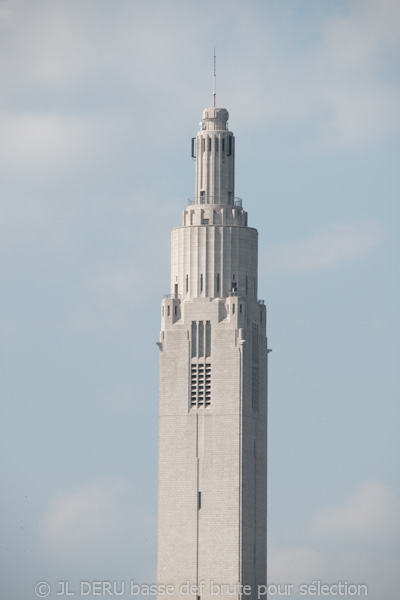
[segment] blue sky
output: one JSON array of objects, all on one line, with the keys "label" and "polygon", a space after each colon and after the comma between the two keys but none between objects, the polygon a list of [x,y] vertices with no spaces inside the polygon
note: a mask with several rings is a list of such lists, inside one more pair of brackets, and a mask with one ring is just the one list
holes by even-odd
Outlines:
[{"label": "blue sky", "polygon": [[397,592],[400,522],[399,435],[399,333],[398,231],[400,99],[400,6],[397,0],[293,1],[93,1],[0,0],[0,299],[0,372],[2,467],[1,534],[2,595],[10,600],[35,598],[35,583],[48,581],[54,598],[61,579],[77,590],[81,580],[154,582],[156,563],[158,338],[161,296],[169,291],[170,229],[180,224],[181,212],[194,192],[194,165],[190,155],[190,138],[196,135],[203,108],[212,103],[212,54],[217,47],[217,105],[228,108],[236,142],[236,195],[242,197],[251,224],[259,230],[260,297],[267,302],[270,347],[269,426],[269,581],[299,584],[314,581],[367,583],[371,600],[393,600]]}]

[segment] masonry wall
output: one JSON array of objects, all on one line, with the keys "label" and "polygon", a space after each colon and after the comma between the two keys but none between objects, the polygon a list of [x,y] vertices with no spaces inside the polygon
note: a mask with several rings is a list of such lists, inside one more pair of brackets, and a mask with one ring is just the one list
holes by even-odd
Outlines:
[{"label": "masonry wall", "polygon": [[[266,366],[265,307],[255,300],[238,296],[223,299],[199,298],[184,301],[174,298],[164,299],[163,304],[160,363],[158,580],[159,584],[172,583],[177,592],[175,597],[195,598],[200,595],[203,600],[217,597],[211,594],[211,583],[228,586],[231,591],[239,582],[252,586],[256,599],[256,585],[266,583],[266,458],[267,450],[266,427]],[[209,364],[211,369],[211,401],[208,407],[191,407],[191,364]],[[192,357],[192,321],[211,324],[211,351],[209,357]],[[257,335],[259,380],[257,407],[254,406],[253,385],[253,335]],[[188,582],[199,585],[204,582],[199,594],[180,594],[178,590]],[[219,598],[236,597],[226,593]]]}]

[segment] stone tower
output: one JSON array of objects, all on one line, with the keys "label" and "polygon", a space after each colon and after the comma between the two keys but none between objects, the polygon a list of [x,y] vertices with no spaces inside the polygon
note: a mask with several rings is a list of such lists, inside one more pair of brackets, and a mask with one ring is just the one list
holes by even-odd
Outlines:
[{"label": "stone tower", "polygon": [[163,299],[161,311],[159,413],[158,585],[174,585],[174,598],[205,600],[213,598],[257,598],[257,587],[266,583],[267,440],[267,362],[266,307],[257,295],[257,230],[249,226],[241,199],[234,196],[235,140],[227,126],[228,112],[225,108],[206,108],[202,116],[201,130],[192,141],[192,154],[196,159],[195,197],[183,212],[181,226],[172,230],[171,271],[171,293]]}]

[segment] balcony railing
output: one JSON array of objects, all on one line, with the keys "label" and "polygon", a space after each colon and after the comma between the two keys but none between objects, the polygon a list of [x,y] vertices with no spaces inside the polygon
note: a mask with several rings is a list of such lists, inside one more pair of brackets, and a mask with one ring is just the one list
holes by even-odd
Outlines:
[{"label": "balcony railing", "polygon": [[[241,297],[246,298],[246,295],[244,291],[239,291],[235,290],[237,291],[232,291],[228,292],[228,297]],[[173,293],[163,295],[164,300],[165,299],[177,299],[181,300],[181,294]],[[260,299],[257,301],[259,305],[265,305],[265,301],[262,299]]]},{"label": "balcony railing", "polygon": [[189,206],[197,204],[201,205],[210,204],[225,205],[237,207],[242,208],[242,198],[237,197],[221,196],[200,196],[198,197],[189,198],[187,202]]}]

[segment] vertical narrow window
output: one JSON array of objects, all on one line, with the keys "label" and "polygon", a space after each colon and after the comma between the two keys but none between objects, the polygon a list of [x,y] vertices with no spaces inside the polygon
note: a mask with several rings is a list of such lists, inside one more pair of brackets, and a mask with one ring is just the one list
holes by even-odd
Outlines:
[{"label": "vertical narrow window", "polygon": [[205,138],[203,137],[201,141],[202,141],[202,151],[204,154],[205,150]]},{"label": "vertical narrow window", "polygon": [[196,155],[195,150],[196,146],[195,141],[196,143],[196,138],[193,137],[191,140],[191,154],[192,158],[196,158]]},{"label": "vertical narrow window", "polygon": [[218,152],[219,146],[219,141],[217,137],[215,139],[215,151]]},{"label": "vertical narrow window", "polygon": [[200,292],[203,292],[203,274],[201,274],[200,277]]},{"label": "vertical narrow window", "polygon": [[235,304],[233,304],[232,307],[232,313],[235,314]]},{"label": "vertical narrow window", "polygon": [[211,355],[211,323],[210,321],[206,321],[206,357],[210,357]]},{"label": "vertical narrow window", "polygon": [[205,204],[205,191],[200,191],[200,204]]},{"label": "vertical narrow window", "polygon": [[232,155],[232,136],[228,136],[228,150],[227,154],[228,156]]},{"label": "vertical narrow window", "polygon": [[226,151],[225,150],[225,139],[223,136],[222,141],[222,152]]},{"label": "vertical narrow window", "polygon": [[242,304],[239,305],[239,311],[241,315],[242,313]]},{"label": "vertical narrow window", "polygon": [[192,357],[196,357],[197,355],[197,325],[196,321],[192,321],[192,326],[191,330],[192,336],[191,334],[192,340]]},{"label": "vertical narrow window", "polygon": [[198,508],[200,511],[201,507],[201,491],[198,491]]},{"label": "vertical narrow window", "polygon": [[259,407],[259,369],[258,365],[256,365],[252,367],[252,409],[256,411],[258,411]]},{"label": "vertical narrow window", "polygon": [[170,305],[168,305],[167,310],[167,315],[170,316]]},{"label": "vertical narrow window", "polygon": [[220,276],[221,275],[217,274],[217,281],[216,285],[217,289],[217,293],[221,292],[220,291]]},{"label": "vertical narrow window", "polygon": [[176,282],[175,287],[175,297],[179,296],[178,295],[178,285]]},{"label": "vertical narrow window", "polygon": [[257,324],[256,331],[256,358],[257,364],[259,361],[259,328]]},{"label": "vertical narrow window", "polygon": [[174,315],[177,316],[177,305],[175,305],[174,308]]},{"label": "vertical narrow window", "polygon": [[189,286],[189,282],[188,275],[186,275],[186,293],[188,293]]},{"label": "vertical narrow window", "polygon": [[198,333],[199,337],[199,357],[203,357],[204,355],[204,325],[203,321],[199,321],[199,329]]},{"label": "vertical narrow window", "polygon": [[258,410],[259,406],[259,364],[259,328],[258,324],[252,323],[252,359],[253,363],[252,368],[252,406],[253,410]]},{"label": "vertical narrow window", "polygon": [[210,152],[212,148],[212,141],[210,136],[209,138],[209,143],[208,148]]},{"label": "vertical narrow window", "polygon": [[228,204],[231,205],[232,203],[232,192],[230,191],[228,191]]},{"label": "vertical narrow window", "polygon": [[257,324],[253,323],[252,326],[252,357],[253,363],[258,363],[259,359],[259,338],[258,331],[259,333],[259,328]]}]

